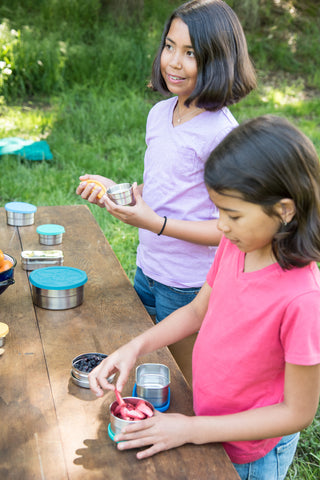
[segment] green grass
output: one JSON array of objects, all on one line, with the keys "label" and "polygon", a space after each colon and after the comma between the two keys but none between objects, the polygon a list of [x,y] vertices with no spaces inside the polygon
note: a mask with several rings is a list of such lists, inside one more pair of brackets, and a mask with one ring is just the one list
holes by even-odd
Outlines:
[{"label": "green grass", "polygon": [[[181,2],[149,0],[138,14],[139,23],[134,16],[116,21],[109,11],[102,9],[99,0],[58,0],[54,2],[3,0],[0,6],[0,40],[3,47],[0,54],[0,138],[13,137],[48,141],[54,160],[36,162],[9,155],[1,157],[0,207],[11,201],[24,201],[37,205],[88,204],[131,281],[135,270],[135,259],[138,236],[137,230],[114,219],[103,209],[83,201],[75,192],[81,173],[98,173],[118,181],[142,182],[146,113],[161,96],[149,92],[147,88],[152,59],[157,47],[165,17]],[[285,116],[309,136],[320,155],[320,57],[318,51],[319,16],[311,18],[291,14],[285,8],[289,3],[281,0],[276,10],[267,2],[261,2],[265,10],[255,10],[255,29],[249,13],[253,0],[246,0],[241,4],[248,9],[240,12],[247,27],[249,49],[259,73],[259,85],[257,90],[231,109],[239,122],[266,113]],[[320,412],[311,426],[302,433],[297,455],[287,479],[310,480],[320,479]],[[235,9],[239,2],[231,1]]]}]

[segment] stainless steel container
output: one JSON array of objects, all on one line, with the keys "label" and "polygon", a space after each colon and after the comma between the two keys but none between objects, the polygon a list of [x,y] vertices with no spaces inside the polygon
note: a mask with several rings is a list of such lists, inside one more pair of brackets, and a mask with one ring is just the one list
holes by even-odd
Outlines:
[{"label": "stainless steel container", "polygon": [[[135,421],[131,420],[125,420],[120,418],[114,414],[115,409],[118,405],[118,401],[114,401],[110,406],[109,408],[110,412],[110,424],[111,430],[113,435],[116,435],[121,432],[122,428],[127,425],[130,424],[139,422],[144,420],[139,420]],[[136,405],[139,401],[144,400],[150,409],[154,412],[154,409],[152,404],[144,399],[143,399],[136,397],[123,397],[124,401],[128,400],[131,404]]]},{"label": "stainless steel container", "polygon": [[124,183],[120,184],[114,185],[107,190],[107,194],[112,201],[119,205],[123,205],[124,206],[128,205],[132,205],[136,202],[134,202],[133,189],[132,185],[129,183]]},{"label": "stainless steel container", "polygon": [[65,230],[63,226],[54,224],[44,224],[46,225],[41,225],[37,227],[37,232],[39,235],[39,240],[40,244],[48,245],[52,245],[61,244],[62,242],[63,235],[65,232]]},{"label": "stainless steel container", "polygon": [[13,226],[28,226],[34,224],[34,215],[37,209],[37,207],[31,204],[26,203],[22,202],[10,202],[5,205],[5,207],[7,218],[7,224]]},{"label": "stainless steel container", "polygon": [[76,307],[83,302],[84,294],[84,286],[87,281],[87,276],[84,271],[70,267],[58,266],[56,267],[41,268],[31,272],[29,279],[32,286],[33,301],[36,306],[51,310],[62,310]]},{"label": "stainless steel container", "polygon": [[0,347],[4,346],[7,334],[9,333],[9,328],[7,324],[0,322]]},{"label": "stainless steel container", "polygon": [[45,251],[35,250],[28,251],[23,251],[21,254],[21,260],[22,268],[28,271],[32,271],[36,269],[41,268],[52,266],[59,266],[63,265],[64,260],[64,256],[62,250],[49,250]]},{"label": "stainless steel container", "polygon": [[[79,355],[73,359],[71,373],[71,377],[74,383],[79,386],[85,388],[90,388],[89,384],[88,375],[103,359],[107,357],[106,354],[94,352],[90,352]],[[115,373],[106,379],[111,384],[115,376]]]},{"label": "stainless steel container", "polygon": [[166,365],[160,364],[147,363],[138,366],[136,369],[136,395],[150,402],[156,408],[164,406],[168,400],[168,396],[170,380],[170,373],[169,369]]}]

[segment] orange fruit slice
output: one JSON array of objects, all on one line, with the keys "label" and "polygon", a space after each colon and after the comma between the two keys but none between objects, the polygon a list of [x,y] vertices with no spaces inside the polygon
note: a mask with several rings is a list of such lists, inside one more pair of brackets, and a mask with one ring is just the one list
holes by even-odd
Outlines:
[{"label": "orange fruit slice", "polygon": [[4,260],[4,255],[2,250],[0,250],[0,266],[1,266]]},{"label": "orange fruit slice", "polygon": [[3,261],[0,266],[0,273],[10,269],[14,266],[13,265],[9,260],[3,260]]},{"label": "orange fruit slice", "polygon": [[[98,193],[97,198],[101,199],[100,198],[106,193],[106,189],[105,186],[101,183],[97,181],[90,178],[84,181],[88,184],[92,184],[91,183],[95,184],[95,185],[92,190],[92,191],[96,189],[94,188],[100,187],[101,189],[102,190]],[[82,181],[81,183],[83,183]]]}]

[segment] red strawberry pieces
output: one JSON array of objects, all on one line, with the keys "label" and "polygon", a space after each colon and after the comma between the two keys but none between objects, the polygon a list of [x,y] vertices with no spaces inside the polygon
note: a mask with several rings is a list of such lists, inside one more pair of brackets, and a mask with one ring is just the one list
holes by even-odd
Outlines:
[{"label": "red strawberry pieces", "polygon": [[153,412],[151,408],[147,404],[144,400],[140,400],[136,403],[128,401],[124,401],[117,389],[115,391],[118,405],[114,408],[114,415],[121,419],[131,421],[142,420],[149,417],[153,417]]}]

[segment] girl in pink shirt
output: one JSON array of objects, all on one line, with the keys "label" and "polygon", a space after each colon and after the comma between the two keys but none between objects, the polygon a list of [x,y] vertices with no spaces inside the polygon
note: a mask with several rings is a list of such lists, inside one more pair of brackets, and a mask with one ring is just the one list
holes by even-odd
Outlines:
[{"label": "girl in pink shirt", "polygon": [[242,480],[283,480],[294,455],[300,431],[311,423],[318,407],[320,387],[320,276],[317,264],[320,260],[320,165],[315,149],[306,136],[284,119],[273,116],[264,116],[247,122],[233,130],[210,155],[205,168],[205,180],[210,197],[220,211],[218,227],[224,235],[205,283],[194,300],[113,353],[90,374],[90,387],[100,397],[105,389],[115,389],[106,379],[113,372],[118,371],[117,389],[121,391],[138,357],[199,331],[193,354],[193,388],[195,416],[189,417],[176,413],[159,413],[143,422],[127,426],[115,439],[120,450],[148,447],[136,454],[138,459],[146,458],[160,451],[188,443],[222,442]]}]

